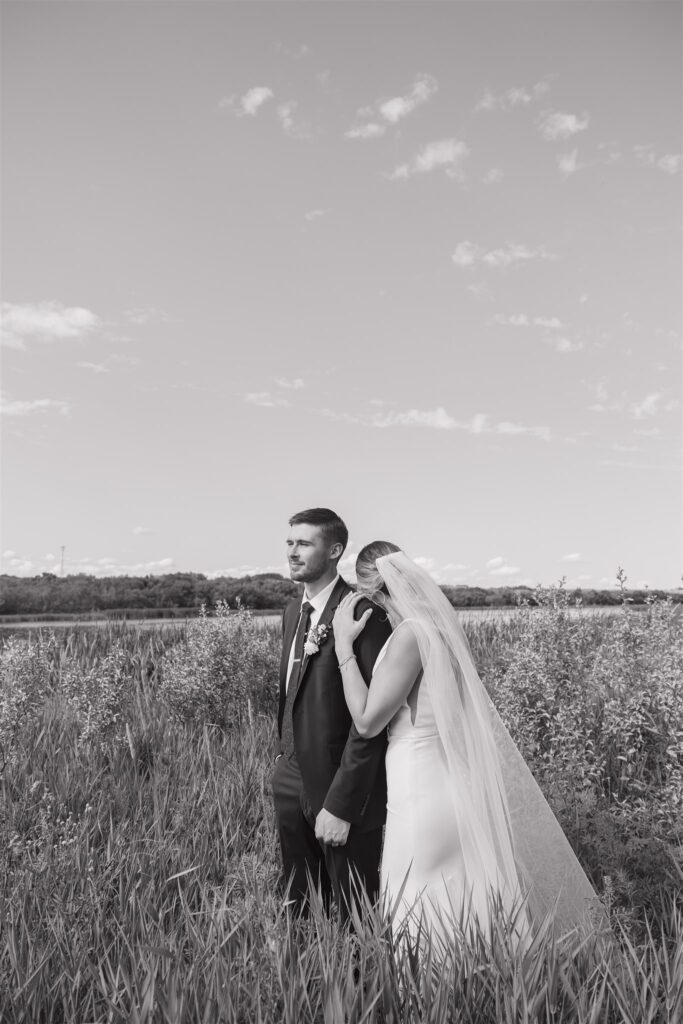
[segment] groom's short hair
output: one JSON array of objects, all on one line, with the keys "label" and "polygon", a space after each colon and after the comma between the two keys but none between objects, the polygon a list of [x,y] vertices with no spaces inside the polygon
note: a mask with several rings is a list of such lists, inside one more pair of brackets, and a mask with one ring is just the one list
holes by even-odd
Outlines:
[{"label": "groom's short hair", "polygon": [[348,542],[348,530],[342,519],[332,510],[325,508],[313,508],[296,513],[289,520],[289,526],[305,524],[319,527],[327,544],[340,543],[344,551]]}]

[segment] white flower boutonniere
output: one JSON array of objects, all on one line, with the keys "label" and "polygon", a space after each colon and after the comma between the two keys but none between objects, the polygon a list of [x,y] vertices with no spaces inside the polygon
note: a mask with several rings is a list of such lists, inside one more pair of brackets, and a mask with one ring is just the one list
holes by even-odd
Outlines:
[{"label": "white flower boutonniere", "polygon": [[304,646],[304,651],[306,655],[310,656],[318,653],[321,645],[327,637],[330,629],[329,625],[323,623],[310,628],[307,634]]}]

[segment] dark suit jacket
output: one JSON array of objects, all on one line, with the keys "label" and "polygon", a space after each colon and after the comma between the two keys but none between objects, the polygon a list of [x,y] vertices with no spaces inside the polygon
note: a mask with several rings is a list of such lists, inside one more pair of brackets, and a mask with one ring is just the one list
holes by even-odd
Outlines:
[{"label": "dark suit jacket", "polygon": [[[370,739],[361,738],[354,727],[344,698],[343,685],[335,651],[333,631],[331,627],[318,652],[303,659],[300,680],[293,707],[293,727],[294,745],[303,784],[306,816],[315,818],[322,807],[362,831],[380,827],[386,819],[386,775],[385,771],[386,731]],[[353,646],[364,681],[369,683],[376,657],[392,630],[384,614],[364,598],[356,606],[354,617],[358,618],[370,607],[373,613]],[[283,647],[280,671],[280,701],[277,730],[281,736],[286,690],[286,675],[289,655],[299,617],[301,598],[288,603],[283,616]],[[330,625],[338,603],[352,588],[340,577],[318,622]]]}]

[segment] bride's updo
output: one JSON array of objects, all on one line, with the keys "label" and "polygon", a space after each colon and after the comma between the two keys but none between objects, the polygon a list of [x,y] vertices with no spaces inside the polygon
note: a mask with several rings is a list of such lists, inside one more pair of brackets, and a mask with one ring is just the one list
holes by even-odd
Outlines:
[{"label": "bride's updo", "polygon": [[380,592],[388,595],[387,588],[376,566],[377,559],[385,555],[398,552],[402,549],[390,542],[379,540],[371,543],[362,548],[357,557],[356,566],[356,576],[359,591],[369,596]]}]

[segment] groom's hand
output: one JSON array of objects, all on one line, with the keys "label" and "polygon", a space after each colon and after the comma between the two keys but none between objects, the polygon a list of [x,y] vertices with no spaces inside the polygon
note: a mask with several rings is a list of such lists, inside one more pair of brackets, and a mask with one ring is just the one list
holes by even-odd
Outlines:
[{"label": "groom's hand", "polygon": [[316,838],[320,841],[326,844],[336,846],[344,846],[347,840],[350,828],[350,823],[339,818],[322,808],[316,817],[315,832]]}]

